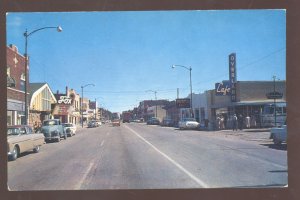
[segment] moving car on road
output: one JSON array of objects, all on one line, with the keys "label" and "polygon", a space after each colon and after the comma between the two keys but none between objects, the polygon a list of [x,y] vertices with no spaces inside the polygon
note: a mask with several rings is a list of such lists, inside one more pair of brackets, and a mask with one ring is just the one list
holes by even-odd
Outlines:
[{"label": "moving car on road", "polygon": [[48,142],[46,141],[56,140],[58,143],[61,139],[62,138],[67,139],[67,134],[65,131],[63,126],[62,125],[60,120],[58,119],[52,119],[48,120],[44,120],[41,129],[41,133],[43,133],[45,137],[45,141]]},{"label": "moving car on road", "polygon": [[33,130],[30,126],[22,125],[17,125],[15,126],[8,126],[7,129],[7,138],[8,152],[8,156],[10,160],[16,160],[21,153],[28,151],[32,151],[36,153],[39,152],[40,148],[44,143],[44,135],[39,133],[35,133]]},{"label": "moving car on road", "polygon": [[197,129],[199,127],[199,123],[193,118],[185,118],[181,120],[180,120],[178,124],[179,129]]},{"label": "moving car on road", "polygon": [[71,137],[76,134],[76,131],[77,129],[75,125],[71,123],[64,123],[62,124],[64,128],[64,131],[68,134],[66,135]]}]

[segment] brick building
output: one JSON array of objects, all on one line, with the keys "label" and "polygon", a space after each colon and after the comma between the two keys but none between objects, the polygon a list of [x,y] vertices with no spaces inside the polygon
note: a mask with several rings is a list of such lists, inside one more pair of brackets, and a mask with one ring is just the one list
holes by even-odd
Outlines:
[{"label": "brick building", "polygon": [[6,48],[7,56],[7,125],[17,125],[25,123],[25,57],[18,52],[18,48],[14,45],[10,45]]}]

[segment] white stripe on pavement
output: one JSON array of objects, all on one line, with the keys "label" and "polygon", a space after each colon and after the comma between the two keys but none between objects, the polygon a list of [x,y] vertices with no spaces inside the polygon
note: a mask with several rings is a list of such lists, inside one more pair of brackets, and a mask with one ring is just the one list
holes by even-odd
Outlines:
[{"label": "white stripe on pavement", "polygon": [[84,174],[82,178],[77,184],[75,187],[75,190],[77,190],[81,189],[81,187],[85,180],[87,176],[90,172],[93,166],[94,166],[94,162],[93,161],[91,162],[90,163],[87,169],[87,170]]},{"label": "white stripe on pavement", "polygon": [[182,171],[196,182],[202,187],[206,188],[210,187],[208,185],[201,180],[197,178],[197,177],[187,170],[181,165],[171,158],[161,151],[148,141],[140,135],[135,131],[130,128],[126,125],[124,126],[128,129],[142,140],[150,146],[164,157],[172,163],[179,169]]},{"label": "white stripe on pavement", "polygon": [[106,140],[104,140],[102,141],[100,146],[103,146],[104,145],[104,141]]}]

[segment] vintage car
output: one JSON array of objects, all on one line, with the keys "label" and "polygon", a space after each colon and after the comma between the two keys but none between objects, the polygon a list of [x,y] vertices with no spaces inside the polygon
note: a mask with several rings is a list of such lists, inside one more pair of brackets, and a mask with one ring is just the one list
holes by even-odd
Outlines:
[{"label": "vintage car", "polygon": [[8,158],[11,160],[16,160],[22,152],[32,151],[36,153],[39,152],[40,148],[44,143],[44,135],[39,133],[35,133],[32,128],[32,127],[24,125],[17,125],[13,126],[8,126],[7,129],[7,138]]},{"label": "vintage car", "polygon": [[62,124],[64,128],[64,130],[67,134],[67,136],[71,137],[76,134],[76,131],[77,129],[75,125],[71,123],[64,123]]},{"label": "vintage car", "polygon": [[271,128],[270,133],[270,139],[273,139],[273,141],[275,145],[279,145],[283,142],[286,142],[287,140],[287,126],[285,125],[280,126],[282,127],[277,127]]},{"label": "vintage car", "polygon": [[112,125],[115,126],[120,126],[121,120],[119,119],[113,119],[112,121]]},{"label": "vintage car", "polygon": [[199,123],[193,118],[185,118],[181,120],[180,120],[178,124],[179,129],[197,129],[199,127]]},{"label": "vintage car", "polygon": [[45,137],[45,141],[47,142],[48,141],[54,140],[58,142],[62,139],[61,138],[67,139],[67,134],[64,129],[64,128],[62,125],[60,120],[58,119],[50,119],[48,120],[44,120],[41,129],[41,133],[43,133]]},{"label": "vintage car", "polygon": [[151,117],[147,122],[147,125],[159,125],[160,123],[159,119],[155,117]]}]

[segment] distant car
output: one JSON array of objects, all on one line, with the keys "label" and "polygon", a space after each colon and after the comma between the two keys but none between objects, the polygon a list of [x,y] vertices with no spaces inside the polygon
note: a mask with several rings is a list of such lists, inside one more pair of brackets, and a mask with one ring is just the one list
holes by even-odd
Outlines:
[{"label": "distant car", "polygon": [[147,122],[147,125],[159,125],[160,123],[159,119],[155,117],[150,118]]},{"label": "distant car", "polygon": [[161,121],[161,126],[165,126],[170,127],[174,126],[174,123],[172,119],[163,119],[162,123]]},{"label": "distant car", "polygon": [[70,136],[71,137],[76,134],[76,131],[77,129],[75,125],[71,123],[64,123],[62,124],[64,128],[64,129],[67,134],[67,136]]},{"label": "distant car", "polygon": [[41,129],[41,133],[43,133],[45,137],[45,141],[48,142],[46,141],[56,140],[58,143],[63,137],[66,141],[67,137],[67,133],[65,131],[63,126],[62,125],[60,120],[58,119],[50,119],[48,120],[44,120]]},{"label": "distant car", "polygon": [[120,119],[113,119],[112,121],[112,125],[115,126],[120,126]]},{"label": "distant car", "polygon": [[287,140],[287,127],[288,126],[284,125],[280,127],[277,127],[271,128],[270,133],[270,139],[273,139],[274,144],[279,145],[283,142],[286,142]]},{"label": "distant car", "polygon": [[102,122],[98,120],[96,120],[96,126],[98,127],[102,125]]},{"label": "distant car", "polygon": [[16,160],[22,152],[32,151],[36,153],[39,152],[40,148],[44,143],[44,135],[39,133],[35,133],[32,128],[32,127],[24,125],[17,125],[13,126],[8,126],[7,129],[8,158],[11,160]]},{"label": "distant car", "polygon": [[92,128],[97,127],[97,125],[96,121],[92,120],[88,122],[88,128]]},{"label": "distant car", "polygon": [[193,118],[185,118],[181,120],[180,120],[178,124],[179,129],[197,129],[199,127],[199,123]]}]

